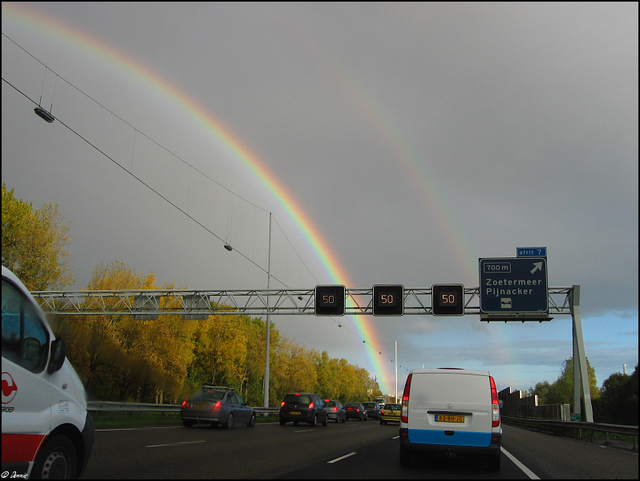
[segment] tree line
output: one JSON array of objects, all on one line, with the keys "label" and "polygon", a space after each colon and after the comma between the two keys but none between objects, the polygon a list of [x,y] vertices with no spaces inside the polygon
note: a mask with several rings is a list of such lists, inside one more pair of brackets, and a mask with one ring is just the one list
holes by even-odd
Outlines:
[{"label": "tree line", "polygon": [[[602,387],[598,390],[595,371],[587,360],[587,367],[594,420],[594,422],[638,426],[638,365],[632,374],[614,373],[602,383]],[[573,392],[573,358],[564,361],[561,373],[557,380],[551,384],[546,381],[538,383],[528,391],[529,395],[538,395],[538,401],[540,405],[551,404],[569,404],[573,406],[574,399]],[[584,400],[581,400],[582,412],[584,412]]]},{"label": "tree line", "polygon": [[[90,399],[147,402],[178,402],[206,384],[231,386],[253,405],[262,405],[266,347],[266,321],[245,315],[225,315],[211,315],[205,320],[184,320],[178,315],[164,315],[153,321],[135,320],[129,315],[58,315],[50,319],[56,336],[64,337],[67,345],[67,356],[83,381]],[[15,198],[14,193],[2,184],[2,263],[13,271],[30,290],[57,290],[73,283],[73,275],[66,265],[69,255],[66,246],[73,240],[69,235],[70,228],[54,204],[47,204],[37,211],[28,203]],[[327,352],[306,348],[285,337],[271,323],[270,340],[270,371],[269,400],[277,404],[287,392],[302,391],[317,392],[320,396],[345,402],[369,400],[381,395],[379,386],[366,369],[351,364],[344,359],[330,358]],[[155,273],[143,275],[120,261],[97,264],[86,290],[176,289],[175,285],[167,282],[158,287]]]}]

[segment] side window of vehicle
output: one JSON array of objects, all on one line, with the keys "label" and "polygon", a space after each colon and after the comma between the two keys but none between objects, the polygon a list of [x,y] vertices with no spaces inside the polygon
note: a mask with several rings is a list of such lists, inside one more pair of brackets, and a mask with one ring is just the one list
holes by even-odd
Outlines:
[{"label": "side window of vehicle", "polygon": [[2,345],[3,355],[14,362],[33,372],[39,372],[43,370],[46,364],[48,354],[49,336],[30,301],[11,283],[3,279],[2,284]]},{"label": "side window of vehicle", "polygon": [[236,393],[235,395],[236,399],[236,402],[241,405],[244,404],[244,400],[243,399],[240,395]]}]

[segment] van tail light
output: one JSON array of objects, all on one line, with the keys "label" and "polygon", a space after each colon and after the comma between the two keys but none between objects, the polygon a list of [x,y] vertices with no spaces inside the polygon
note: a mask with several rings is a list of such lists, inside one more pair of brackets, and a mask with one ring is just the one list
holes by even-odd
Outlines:
[{"label": "van tail light", "polygon": [[309,409],[313,409],[314,405],[314,403],[312,402],[310,403],[309,404]]},{"label": "van tail light", "polygon": [[492,401],[492,427],[500,427],[500,415],[499,400],[494,378],[490,376],[491,393]]},{"label": "van tail light", "polygon": [[402,399],[401,422],[406,423],[408,422],[408,404],[412,374],[410,373],[407,378],[403,393]]},{"label": "van tail light", "polygon": [[281,407],[283,407],[285,403],[285,401],[282,401],[281,403]]}]

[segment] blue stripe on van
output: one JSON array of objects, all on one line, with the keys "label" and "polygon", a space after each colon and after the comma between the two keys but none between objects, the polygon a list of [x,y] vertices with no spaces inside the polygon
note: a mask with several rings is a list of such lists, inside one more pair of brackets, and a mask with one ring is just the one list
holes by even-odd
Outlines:
[{"label": "blue stripe on van", "polygon": [[442,445],[459,446],[488,447],[491,443],[491,433],[455,431],[453,435],[445,435],[445,430],[430,430],[408,429],[408,438],[411,443],[420,444],[429,444]]}]

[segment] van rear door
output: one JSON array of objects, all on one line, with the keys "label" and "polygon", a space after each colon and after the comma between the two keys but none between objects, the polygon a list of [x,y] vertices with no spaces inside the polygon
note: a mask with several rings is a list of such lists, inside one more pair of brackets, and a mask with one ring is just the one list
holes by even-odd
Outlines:
[{"label": "van rear door", "polygon": [[420,444],[430,444],[458,446],[488,447],[491,443],[492,421],[492,402],[489,378],[485,372],[434,370],[426,373],[414,372],[411,383],[408,417],[408,437],[410,442]]}]

